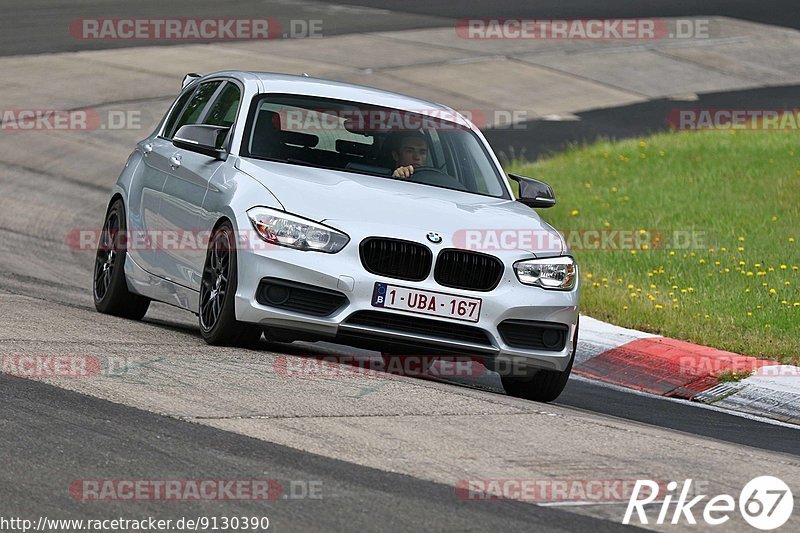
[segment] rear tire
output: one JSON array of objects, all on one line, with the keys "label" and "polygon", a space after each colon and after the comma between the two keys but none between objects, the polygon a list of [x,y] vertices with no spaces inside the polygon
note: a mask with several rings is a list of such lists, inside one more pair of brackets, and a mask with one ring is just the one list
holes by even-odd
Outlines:
[{"label": "rear tire", "polygon": [[143,318],[149,308],[150,302],[148,298],[132,293],[128,288],[124,272],[127,249],[126,233],[127,229],[124,203],[120,198],[112,203],[107,212],[97,249],[93,277],[93,298],[96,309],[101,313],[136,320]]},{"label": "rear tire", "polygon": [[235,317],[235,304],[234,300],[238,282],[237,258],[233,226],[227,220],[214,230],[209,243],[209,247],[203,272],[200,293],[199,318],[201,334],[206,343],[213,345],[244,346],[255,346],[261,338],[262,330],[259,326],[237,321]]}]

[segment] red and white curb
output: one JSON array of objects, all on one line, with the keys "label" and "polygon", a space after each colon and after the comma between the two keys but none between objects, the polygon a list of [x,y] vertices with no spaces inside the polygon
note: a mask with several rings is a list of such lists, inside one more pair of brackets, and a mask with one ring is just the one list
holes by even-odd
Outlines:
[{"label": "red and white curb", "polygon": [[[774,361],[764,360],[616,326],[581,315],[578,351],[573,372],[581,376],[644,392],[712,404],[716,406],[793,423],[800,424],[800,367],[779,364]],[[752,376],[737,382],[719,382],[719,376],[725,373],[751,371]]]}]

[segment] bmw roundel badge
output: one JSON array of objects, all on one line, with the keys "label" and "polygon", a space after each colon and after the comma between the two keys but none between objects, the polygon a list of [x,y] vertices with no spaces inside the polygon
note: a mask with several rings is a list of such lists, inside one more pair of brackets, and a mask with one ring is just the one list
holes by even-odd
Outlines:
[{"label": "bmw roundel badge", "polygon": [[438,244],[442,242],[442,236],[436,232],[429,232],[426,236],[427,238],[431,243]]}]

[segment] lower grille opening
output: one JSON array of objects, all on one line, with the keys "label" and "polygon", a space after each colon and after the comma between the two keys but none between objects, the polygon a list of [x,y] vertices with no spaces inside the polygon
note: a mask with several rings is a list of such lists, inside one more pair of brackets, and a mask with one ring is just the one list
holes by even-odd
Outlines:
[{"label": "lower grille opening", "polygon": [[337,291],[277,278],[263,278],[260,283],[256,295],[256,299],[259,304],[288,310],[315,316],[329,316],[349,302],[345,295]]},{"label": "lower grille opening", "polygon": [[378,311],[357,311],[345,320],[345,324],[368,326],[404,333],[422,335],[430,337],[440,337],[447,340],[467,342],[491,347],[491,342],[486,332],[479,328],[455,323],[445,322]]},{"label": "lower grille opening", "polygon": [[522,320],[506,320],[498,325],[498,330],[504,342],[510,346],[518,348],[548,351],[562,351],[566,343],[569,328],[563,324]]}]

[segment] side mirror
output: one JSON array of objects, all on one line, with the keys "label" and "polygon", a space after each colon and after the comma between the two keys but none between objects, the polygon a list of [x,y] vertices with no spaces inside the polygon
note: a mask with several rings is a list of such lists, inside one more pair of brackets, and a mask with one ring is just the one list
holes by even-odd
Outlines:
[{"label": "side mirror", "polygon": [[179,128],[172,141],[173,145],[179,148],[199,153],[213,158],[217,160],[226,160],[228,155],[224,149],[217,147],[222,146],[230,128],[221,126],[205,125],[184,125]]},{"label": "side mirror", "polygon": [[541,181],[535,179],[508,173],[509,178],[515,181],[519,184],[519,196],[518,201],[532,208],[546,208],[553,207],[556,203],[555,197],[552,188],[547,184]]}]

